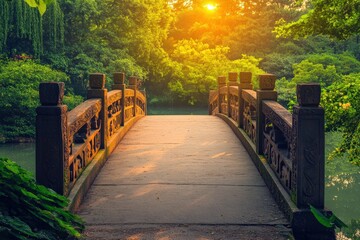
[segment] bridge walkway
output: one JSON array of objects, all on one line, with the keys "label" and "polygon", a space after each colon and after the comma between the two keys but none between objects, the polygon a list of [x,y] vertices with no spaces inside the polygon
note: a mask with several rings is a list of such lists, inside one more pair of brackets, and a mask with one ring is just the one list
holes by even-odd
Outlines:
[{"label": "bridge walkway", "polygon": [[80,216],[86,221],[87,229],[85,234],[88,239],[288,239],[287,235],[289,231],[286,227],[289,223],[278,207],[248,154],[228,125],[219,118],[212,116],[145,116],[131,129],[111,155],[90,189],[79,211]]}]

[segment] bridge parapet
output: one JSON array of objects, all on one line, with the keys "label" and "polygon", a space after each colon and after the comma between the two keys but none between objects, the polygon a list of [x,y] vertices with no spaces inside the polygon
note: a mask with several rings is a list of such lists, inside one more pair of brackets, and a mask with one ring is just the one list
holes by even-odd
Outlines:
[{"label": "bridge parapet", "polygon": [[309,210],[309,204],[321,210],[326,214],[331,214],[324,207],[324,110],[319,106],[320,98],[320,85],[313,83],[297,85],[297,96],[298,104],[294,106],[292,114],[277,102],[277,93],[274,89],[276,79],[274,75],[268,74],[259,75],[259,89],[254,90],[251,81],[251,72],[240,72],[240,83],[234,83],[235,73],[230,73],[228,85],[225,85],[226,81],[222,77],[217,90],[211,92],[209,98],[209,113],[223,118],[232,128],[246,147],[268,186],[273,193],[280,206],[291,220],[294,233],[299,239],[324,239],[332,239],[334,229],[326,229],[316,221]]},{"label": "bridge parapet", "polygon": [[[105,86],[105,75],[100,73],[90,74],[89,81],[89,88],[87,92],[87,100],[68,112],[67,106],[62,104],[64,93],[64,83],[53,82],[40,84],[39,89],[41,106],[37,107],[36,128],[36,176],[37,182],[50,188],[60,194],[69,196],[73,188],[88,165],[93,164],[101,166],[127,131],[135,121],[146,114],[146,95],[137,89],[137,77],[132,77],[128,89],[124,82],[125,74],[115,72],[113,90],[108,92]],[[93,163],[95,159],[100,159],[100,163]],[[97,175],[92,173],[91,181]]]}]

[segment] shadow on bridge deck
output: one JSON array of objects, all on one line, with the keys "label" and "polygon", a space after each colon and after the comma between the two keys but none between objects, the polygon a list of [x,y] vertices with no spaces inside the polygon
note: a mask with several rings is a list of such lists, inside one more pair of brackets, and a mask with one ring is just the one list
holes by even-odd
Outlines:
[{"label": "shadow on bridge deck", "polygon": [[225,122],[215,116],[147,116],[139,121],[128,133],[111,155],[93,184],[80,208],[79,213],[87,223],[87,239],[287,239],[288,228],[284,227],[290,224],[278,207],[244,147]]}]

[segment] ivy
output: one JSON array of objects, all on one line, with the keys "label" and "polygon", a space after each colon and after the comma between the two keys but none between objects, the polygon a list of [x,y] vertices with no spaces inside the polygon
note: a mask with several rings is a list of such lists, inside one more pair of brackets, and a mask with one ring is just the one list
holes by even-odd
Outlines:
[{"label": "ivy", "polygon": [[41,239],[54,240],[74,238],[80,238],[80,233],[84,228],[83,221],[77,216],[64,209],[69,203],[68,199],[41,185],[37,185],[31,174],[9,159],[0,158],[0,235],[5,239]]}]

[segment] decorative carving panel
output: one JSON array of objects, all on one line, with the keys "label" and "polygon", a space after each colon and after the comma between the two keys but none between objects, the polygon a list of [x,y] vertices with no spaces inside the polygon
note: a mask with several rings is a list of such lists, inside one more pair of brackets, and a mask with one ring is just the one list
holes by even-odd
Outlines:
[{"label": "decorative carving panel", "polygon": [[273,125],[269,119],[266,119],[266,124],[264,132],[263,131],[264,136],[263,153],[272,169],[288,193],[290,194],[292,187],[292,164],[290,160],[290,148],[289,143],[286,138],[283,134],[283,132]]}]

